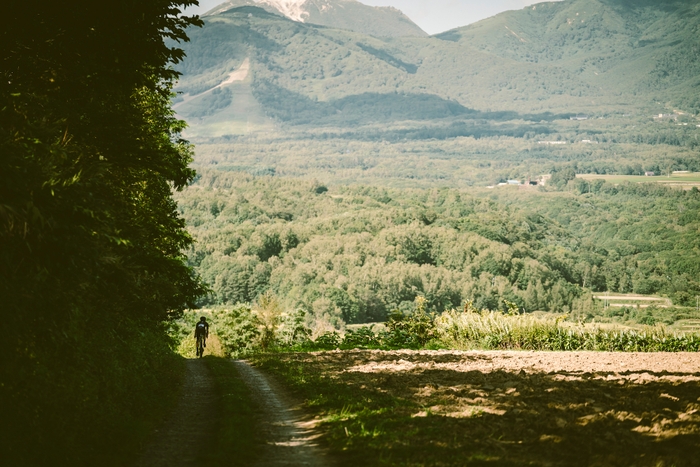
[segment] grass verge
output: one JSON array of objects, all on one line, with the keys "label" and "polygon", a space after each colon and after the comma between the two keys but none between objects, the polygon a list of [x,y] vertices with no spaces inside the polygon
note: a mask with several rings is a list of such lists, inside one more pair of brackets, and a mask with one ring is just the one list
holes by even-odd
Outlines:
[{"label": "grass verge", "polygon": [[236,465],[253,465],[260,453],[262,436],[258,433],[256,418],[258,409],[247,388],[230,359],[212,356],[204,356],[204,360],[212,375],[220,398],[220,423],[217,437],[209,447],[205,465],[213,467]]},{"label": "grass verge", "polygon": [[[448,445],[451,435],[443,420],[431,417],[418,419],[411,416],[423,409],[421,404],[409,398],[397,396],[378,385],[363,385],[349,384],[345,378],[339,378],[331,372],[325,373],[323,365],[306,364],[314,358],[314,354],[262,354],[252,358],[253,362],[276,376],[295,392],[312,412],[323,419],[320,428],[323,433],[321,440],[334,453],[340,466],[392,466],[491,465],[481,462],[490,459],[489,455],[475,446],[468,450],[452,445],[446,448],[430,449],[445,440]],[[517,465],[507,463],[498,465]]]}]

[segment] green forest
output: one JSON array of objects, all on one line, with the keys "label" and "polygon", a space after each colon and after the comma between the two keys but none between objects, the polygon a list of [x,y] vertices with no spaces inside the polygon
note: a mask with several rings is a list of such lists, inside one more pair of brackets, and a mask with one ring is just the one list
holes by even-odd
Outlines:
[{"label": "green forest", "polygon": [[204,306],[252,303],[263,292],[271,291],[283,300],[288,309],[303,308],[316,320],[339,328],[347,324],[385,321],[393,309],[411,313],[417,296],[425,297],[428,311],[440,312],[461,307],[470,300],[480,309],[506,309],[505,301],[514,302],[522,312],[547,311],[572,314],[575,320],[588,320],[602,314],[602,307],[591,298],[594,292],[611,292],[665,295],[680,307],[695,306],[695,296],[700,294],[697,232],[700,225],[700,194],[697,189],[686,191],[649,184],[612,185],[601,181],[588,184],[578,179],[564,180],[562,190],[541,188],[484,190],[446,188],[401,189],[356,185],[326,186],[317,182],[207,170],[201,170],[195,184],[175,197],[196,242],[189,254],[189,262],[213,290],[200,304]]}]

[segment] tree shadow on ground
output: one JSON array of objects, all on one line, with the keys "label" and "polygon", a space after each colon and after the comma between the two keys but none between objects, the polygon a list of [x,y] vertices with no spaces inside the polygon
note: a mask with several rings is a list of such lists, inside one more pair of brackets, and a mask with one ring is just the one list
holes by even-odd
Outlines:
[{"label": "tree shadow on ground", "polygon": [[[332,412],[334,404],[348,415],[325,423],[329,443],[345,443],[341,464],[354,466],[359,462],[374,465],[529,465],[556,466],[700,466],[700,373],[631,371],[619,372],[594,372],[521,370],[450,368],[429,369],[401,364],[413,359],[405,353],[368,356],[357,351],[354,356],[335,357],[330,354],[294,357],[309,374],[324,375],[316,382],[317,390],[326,392],[321,407]],[[462,355],[431,355],[434,361],[468,363],[470,359],[489,357]],[[370,361],[375,369],[365,366]]]}]

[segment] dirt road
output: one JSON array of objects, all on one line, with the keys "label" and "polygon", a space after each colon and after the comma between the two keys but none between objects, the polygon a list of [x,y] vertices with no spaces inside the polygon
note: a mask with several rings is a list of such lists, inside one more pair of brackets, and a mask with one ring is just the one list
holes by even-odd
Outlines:
[{"label": "dirt road", "polygon": [[178,405],[161,429],[155,434],[151,443],[136,463],[134,467],[180,467],[199,466],[203,452],[215,434],[217,415],[217,398],[212,379],[204,363],[200,360],[187,360],[187,372],[185,382]]},{"label": "dirt road", "polygon": [[315,443],[314,421],[303,413],[299,406],[292,401],[285,395],[284,391],[262,373],[244,361],[234,361],[240,375],[250,390],[254,399],[259,405],[261,412],[259,423],[262,432],[266,439],[266,444],[257,466],[300,466],[319,467],[333,465],[330,461]]},{"label": "dirt road", "polygon": [[[218,407],[218,398],[213,380],[204,361],[190,358],[187,362],[186,379],[178,405],[161,429],[156,432],[149,446],[136,463],[134,467],[186,467],[203,465],[205,452],[215,438],[219,418]],[[259,408],[257,424],[265,442],[258,462],[253,467],[301,466],[316,467],[333,465],[315,443],[314,424],[281,389],[258,370],[242,361],[232,361]]]}]

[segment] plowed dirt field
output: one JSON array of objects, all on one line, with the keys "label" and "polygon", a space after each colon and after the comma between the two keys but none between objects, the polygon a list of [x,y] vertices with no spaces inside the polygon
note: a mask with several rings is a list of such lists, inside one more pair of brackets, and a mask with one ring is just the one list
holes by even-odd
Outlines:
[{"label": "plowed dirt field", "polygon": [[387,351],[356,350],[285,355],[260,363],[288,381],[323,421],[320,426],[334,450],[342,452],[341,465],[468,465],[612,466],[700,466],[700,354],[674,353]]}]

